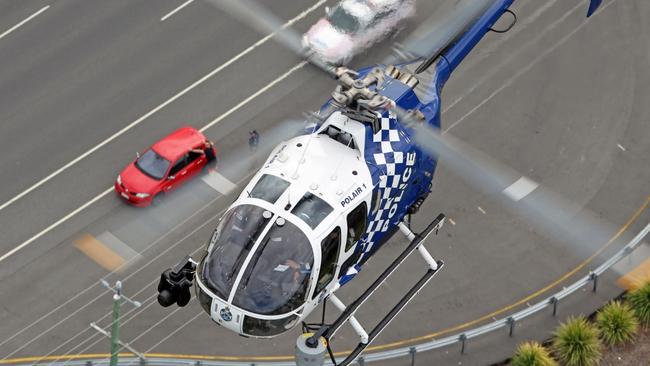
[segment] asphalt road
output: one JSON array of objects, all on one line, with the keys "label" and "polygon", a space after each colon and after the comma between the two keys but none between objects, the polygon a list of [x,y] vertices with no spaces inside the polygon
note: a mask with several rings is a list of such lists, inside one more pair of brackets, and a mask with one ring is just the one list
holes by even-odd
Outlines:
[{"label": "asphalt road", "polygon": [[[307,66],[292,70],[301,61],[270,40],[244,51],[264,37],[198,0],[161,21],[183,1],[0,1],[0,35],[38,11],[42,12],[0,39],[0,170],[6,173],[0,188],[0,256],[21,245],[25,246],[0,262],[0,356],[8,361],[19,357],[108,352],[108,342],[87,326],[91,322],[108,327],[111,299],[98,283],[100,278],[123,281],[126,293],[145,304],[137,311],[125,306],[121,338],[141,352],[235,356],[290,356],[298,331],[269,341],[246,340],[215,326],[195,302],[180,310],[159,308],[155,300],[155,283],[161,271],[205,245],[219,215],[237,194],[217,191],[199,179],[166,199],[161,206],[143,210],[126,206],[108,190],[120,169],[146,146],[183,124],[209,128],[204,132],[216,142],[222,159],[218,171],[240,186],[263,156],[240,168],[248,131],[256,127],[264,135],[274,124],[320,106],[335,84]],[[648,45],[650,6],[642,0],[606,1],[604,10],[586,22],[584,1],[520,0],[514,6],[520,23],[505,35],[489,34],[451,79],[444,94],[443,128],[547,186],[615,226],[625,228],[620,240],[631,236],[650,219],[647,211],[650,122],[650,49]],[[537,298],[588,272],[590,264],[563,278],[606,242],[576,247],[555,240],[502,207],[494,197],[480,194],[448,171],[443,160],[437,172],[432,193],[413,223],[421,228],[442,211],[455,221],[427,245],[447,266],[380,337],[378,345],[429,335],[437,337],[512,311]],[[363,323],[375,323],[424,268],[415,256],[386,283],[358,316]],[[131,261],[119,272],[111,274],[77,249],[74,244],[87,235],[117,238],[130,249]],[[396,236],[366,267],[356,280],[340,292],[346,302],[367,285],[402,248],[405,240]],[[483,364],[505,357],[513,345],[495,337],[471,358],[460,358],[464,364]],[[313,0],[265,3],[281,18],[289,21],[317,3]],[[307,13],[295,26],[301,32],[314,23],[330,0]],[[355,67],[368,64],[389,52],[386,44],[354,60]],[[335,340],[341,349],[351,348],[355,337],[347,328]],[[529,325],[537,337],[548,333],[553,323],[545,319]],[[421,0],[414,27],[434,5]],[[456,364],[459,360],[434,352],[429,356],[443,364]],[[47,229],[81,207],[79,213]],[[621,245],[616,241],[602,256]]]}]

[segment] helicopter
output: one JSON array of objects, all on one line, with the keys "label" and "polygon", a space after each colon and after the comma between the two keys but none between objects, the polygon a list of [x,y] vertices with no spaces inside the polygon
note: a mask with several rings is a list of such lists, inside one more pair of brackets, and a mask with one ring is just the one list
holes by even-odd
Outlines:
[{"label": "helicopter", "polygon": [[[540,184],[518,180],[502,189],[505,169],[462,143],[440,134],[441,91],[451,74],[480,41],[507,12],[513,19],[503,32],[515,26],[517,17],[509,8],[515,0],[456,0],[445,18],[412,37],[396,49],[397,54],[379,64],[356,71],[326,63],[301,48],[300,37],[284,27],[256,3],[245,0],[212,0],[215,5],[254,26],[274,33],[278,41],[318,69],[333,77],[338,83],[330,98],[319,111],[312,113],[298,135],[279,144],[222,216],[203,253],[197,260],[187,257],[161,274],[158,301],[162,306],[185,306],[191,299],[190,287],[194,287],[199,303],[215,323],[244,337],[271,338],[291,330],[322,304],[329,301],[342,313],[332,324],[302,325],[304,333],[297,343],[297,358],[319,357],[327,349],[334,364],[329,340],[343,324],[349,323],[360,338],[358,345],[339,365],[349,364],[369,345],[444,266],[443,261],[434,258],[423,243],[443,226],[445,215],[440,213],[420,234],[410,229],[410,217],[418,211],[430,192],[438,158],[449,158],[462,174],[479,176],[477,181],[488,180],[514,202],[522,200],[521,190],[536,190]],[[374,292],[407,257],[417,251],[424,261],[426,269],[419,279],[372,330],[367,331],[353,315]],[[403,251],[357,299],[346,306],[334,293],[358,275],[364,264],[398,231],[410,242]],[[590,0],[588,17],[595,12],[603,0]],[[530,204],[534,212],[540,205]]]}]

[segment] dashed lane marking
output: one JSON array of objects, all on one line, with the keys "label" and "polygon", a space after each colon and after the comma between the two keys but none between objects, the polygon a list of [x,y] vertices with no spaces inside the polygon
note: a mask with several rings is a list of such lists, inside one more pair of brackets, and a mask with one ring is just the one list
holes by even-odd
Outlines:
[{"label": "dashed lane marking", "polygon": [[511,199],[516,202],[520,200],[525,197],[536,189],[539,185],[538,183],[526,177],[522,176],[520,178],[505,189],[504,189],[503,193]]},{"label": "dashed lane marking", "polygon": [[90,234],[84,234],[82,237],[74,241],[74,246],[91,259],[104,268],[108,270],[113,271],[120,267],[125,263],[125,259],[92,235]]},{"label": "dashed lane marking", "polygon": [[226,195],[232,191],[237,188],[237,185],[216,171],[211,171],[207,174],[206,174],[201,178],[205,183],[218,192],[224,195]]},{"label": "dashed lane marking", "polygon": [[194,1],[195,0],[189,0],[187,1],[164,16],[160,19],[161,22],[166,20],[166,19],[170,17]]},{"label": "dashed lane marking", "polygon": [[[206,75],[201,78],[158,106],[93,147],[39,181],[35,183],[27,189],[11,198],[0,206],[1,211],[18,200],[25,196],[76,164],[80,161],[141,123],[149,117],[197,87],[213,76],[270,40],[276,33],[271,33],[258,41]],[[319,1],[290,20],[283,25],[283,29],[292,25],[303,18],[324,4],[328,0],[319,0]],[[204,128],[206,128],[216,123],[221,119],[217,119]],[[235,108],[239,108],[242,104],[241,103]],[[6,257],[2,256],[0,261]],[[248,97],[247,101],[253,98]]]},{"label": "dashed lane marking", "polygon": [[[11,250],[0,257],[0,262],[1,262],[49,232],[74,216],[78,213],[102,198],[112,192],[114,188],[111,185],[109,188],[67,215],[32,237]],[[286,78],[306,65],[307,61],[301,61],[282,75],[277,78],[237,105],[213,120],[202,128],[199,130],[202,132],[220,122],[225,118],[238,110],[243,106],[254,99],[261,94],[267,91]],[[4,206],[0,206],[0,211]]]},{"label": "dashed lane marking", "polygon": [[0,35],[0,40],[14,31],[34,18],[50,8],[50,5],[47,5],[31,15],[11,28],[1,34]]}]

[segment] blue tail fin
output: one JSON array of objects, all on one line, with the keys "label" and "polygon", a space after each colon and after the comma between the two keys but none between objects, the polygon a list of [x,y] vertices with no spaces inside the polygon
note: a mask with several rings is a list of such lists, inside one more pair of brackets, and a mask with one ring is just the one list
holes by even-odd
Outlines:
[{"label": "blue tail fin", "polygon": [[601,4],[602,2],[602,0],[590,0],[590,3],[587,15],[587,17],[590,17],[597,9]]}]

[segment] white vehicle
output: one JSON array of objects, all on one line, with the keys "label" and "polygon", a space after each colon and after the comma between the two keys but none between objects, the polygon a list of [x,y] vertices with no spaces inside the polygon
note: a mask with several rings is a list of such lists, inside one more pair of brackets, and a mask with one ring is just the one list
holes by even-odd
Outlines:
[{"label": "white vehicle", "polygon": [[324,61],[331,64],[340,65],[347,63],[355,55],[394,32],[400,22],[414,14],[415,8],[415,0],[343,0],[333,8],[326,8],[327,16],[319,20],[303,37],[303,46],[315,53]]}]

